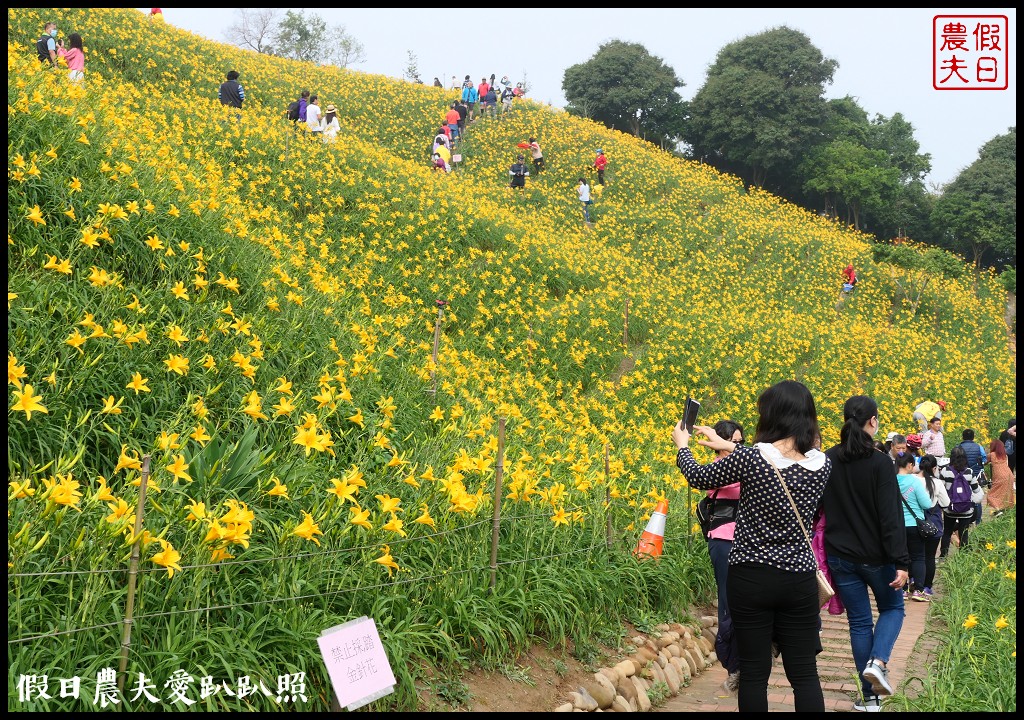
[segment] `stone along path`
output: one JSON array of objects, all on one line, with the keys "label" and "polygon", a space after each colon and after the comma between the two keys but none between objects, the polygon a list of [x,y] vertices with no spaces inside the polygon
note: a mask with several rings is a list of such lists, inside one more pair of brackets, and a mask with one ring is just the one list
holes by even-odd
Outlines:
[{"label": "stone along path", "polygon": [[[848,625],[846,615],[831,615],[822,610],[822,640],[823,652],[818,655],[818,670],[824,692],[826,712],[853,712],[853,700],[858,696],[859,684],[850,646]],[[922,636],[925,630],[929,604],[906,601],[904,623],[888,666],[891,685],[899,692],[906,677],[923,669],[925,658],[930,654],[934,641]],[[734,712],[738,709],[736,695],[723,690],[722,684],[727,674],[719,663],[694,678],[689,687],[684,688],[656,711],[663,712]],[[786,678],[781,658],[777,658],[774,662],[768,688],[769,711],[794,711],[794,699],[792,690]]]}]

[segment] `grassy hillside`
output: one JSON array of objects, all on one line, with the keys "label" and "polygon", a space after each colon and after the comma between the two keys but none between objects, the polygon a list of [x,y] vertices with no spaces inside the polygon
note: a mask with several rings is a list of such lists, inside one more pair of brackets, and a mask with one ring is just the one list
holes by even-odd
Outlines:
[{"label": "grassy hillside", "polygon": [[[414,708],[420,668],[496,663],[538,636],[582,652],[619,631],[619,619],[677,615],[714,587],[705,548],[691,528],[692,497],[676,467],[670,433],[687,393],[703,399],[707,421],[731,416],[753,430],[757,393],[782,378],[799,378],[815,393],[826,446],[837,440],[843,401],[853,393],[871,393],[884,411],[882,432],[911,430],[911,408],[925,396],[947,399],[949,433],[970,426],[989,436],[1014,412],[1015,368],[1003,319],[1006,298],[992,275],[973,275],[959,263],[908,300],[914,273],[873,261],[872,240],[628,136],[524,100],[510,118],[474,123],[464,145],[465,167],[450,177],[431,172],[426,151],[450,98],[444,90],[256,55],[151,21],[134,10],[8,10],[8,221],[9,707],[72,709],[74,700],[18,703],[18,674],[89,678],[117,664],[143,456],[151,456],[129,672],[163,683],[175,670],[233,680],[248,674],[274,688],[280,674],[307,672],[308,710],[327,707],[329,685],[315,644],[321,630],[364,614],[375,619],[398,681],[398,691],[375,708]],[[39,70],[32,43],[50,17],[85,38],[87,83],[69,86],[64,72]],[[340,108],[343,132],[332,147],[310,142],[284,119],[284,108],[302,87]],[[608,186],[595,194],[595,228],[584,228],[574,186],[600,146],[609,156]],[[532,134],[543,146],[548,168],[517,195],[506,186],[516,144]],[[661,562],[637,562],[631,553],[651,509],[663,497],[671,504]],[[239,69],[247,98],[241,122],[219,105],[216,90],[230,68]],[[502,518],[494,573],[490,553],[496,469],[502,471]],[[240,700],[220,694],[193,707],[276,707],[260,694]],[[852,260],[861,282],[837,313],[839,271]],[[437,363],[432,362],[435,321],[441,329]]]}]

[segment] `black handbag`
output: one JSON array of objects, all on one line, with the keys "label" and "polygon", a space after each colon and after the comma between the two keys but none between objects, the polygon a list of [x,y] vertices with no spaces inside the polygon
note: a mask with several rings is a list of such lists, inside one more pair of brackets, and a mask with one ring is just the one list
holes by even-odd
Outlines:
[{"label": "black handbag", "polygon": [[922,539],[931,539],[939,536],[940,532],[939,528],[932,522],[924,518],[918,518],[914,513],[906,499],[901,493],[901,499],[916,522],[919,534]]},{"label": "black handbag", "polygon": [[707,494],[697,503],[696,517],[704,537],[707,538],[709,533],[714,529],[730,522],[735,522],[738,508],[738,500],[728,499],[718,499],[718,489],[712,494]]}]

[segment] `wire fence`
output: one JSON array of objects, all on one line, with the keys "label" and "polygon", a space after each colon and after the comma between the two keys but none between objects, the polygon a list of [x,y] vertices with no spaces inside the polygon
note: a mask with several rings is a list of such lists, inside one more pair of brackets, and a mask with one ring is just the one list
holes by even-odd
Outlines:
[{"label": "wire fence", "polygon": [[[441,573],[404,578],[378,584],[353,586],[322,592],[300,595],[194,608],[184,608],[139,615],[130,620],[135,625],[145,620],[178,615],[245,608],[279,603],[331,597],[348,593],[380,590],[433,580],[491,570],[490,565],[479,565]],[[605,542],[601,541],[587,546],[545,555],[504,560],[496,564],[501,567],[535,563],[578,554],[587,554],[598,549],[605,549]],[[8,638],[8,646],[90,631],[123,626],[125,619],[113,622],[79,628],[73,628],[17,638]],[[547,517],[547,513],[513,516],[517,519]],[[305,553],[293,556],[277,556],[275,560],[307,556],[311,554]],[[437,533],[436,536],[450,533]],[[484,521],[470,524],[480,524]]]},{"label": "wire fence", "polygon": [[[219,568],[242,565],[250,565],[306,558],[323,557],[363,551],[379,547],[380,542],[350,547],[257,558],[228,560],[210,563],[182,565],[181,570],[208,568]],[[8,579],[36,577],[47,577],[97,575],[129,572],[127,567],[101,569],[8,573]],[[398,538],[387,541],[390,546],[433,539],[461,532],[474,527],[492,524],[491,518],[468,523],[460,527],[412,537]],[[550,517],[550,513],[533,513],[524,515],[503,516],[501,521],[520,520]],[[140,574],[159,573],[166,572],[165,568],[157,567],[137,570]],[[581,508],[569,508],[566,512],[574,512]]]}]

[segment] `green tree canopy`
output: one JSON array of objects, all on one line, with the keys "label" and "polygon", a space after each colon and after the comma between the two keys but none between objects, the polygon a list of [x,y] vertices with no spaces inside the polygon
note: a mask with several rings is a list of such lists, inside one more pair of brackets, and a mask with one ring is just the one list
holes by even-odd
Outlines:
[{"label": "green tree canopy", "polygon": [[993,138],[981,148],[978,159],[961,173],[945,188],[942,196],[936,202],[932,217],[936,227],[942,228],[941,246],[969,255],[979,268],[988,252],[992,255],[991,260],[999,264],[1015,266],[1016,216],[1016,127],[1011,127],[1008,133]]},{"label": "green tree canopy", "polygon": [[813,149],[802,166],[802,173],[809,177],[804,186],[810,192],[816,192],[830,199],[834,208],[840,199],[848,210],[847,221],[857,229],[861,229],[862,211],[866,208],[876,208],[899,188],[899,171],[890,165],[883,151],[869,148],[853,141],[840,139]]},{"label": "green tree canopy", "polygon": [[823,141],[823,125],[829,116],[827,101],[823,98],[825,84],[830,83],[838,64],[821,53],[803,33],[781,26],[724,46],[709,70],[707,81],[691,102],[690,117],[685,136],[695,156],[713,165],[739,168],[749,182],[761,188],[770,172],[783,174],[799,163],[805,153]]},{"label": "green tree canopy", "polygon": [[674,142],[681,137],[686,105],[676,90],[685,84],[661,58],[653,56],[640,44],[613,40],[602,45],[590,60],[567,68],[563,77],[562,88],[567,101],[566,110],[572,114],[593,119],[606,125],[658,143]]}]

